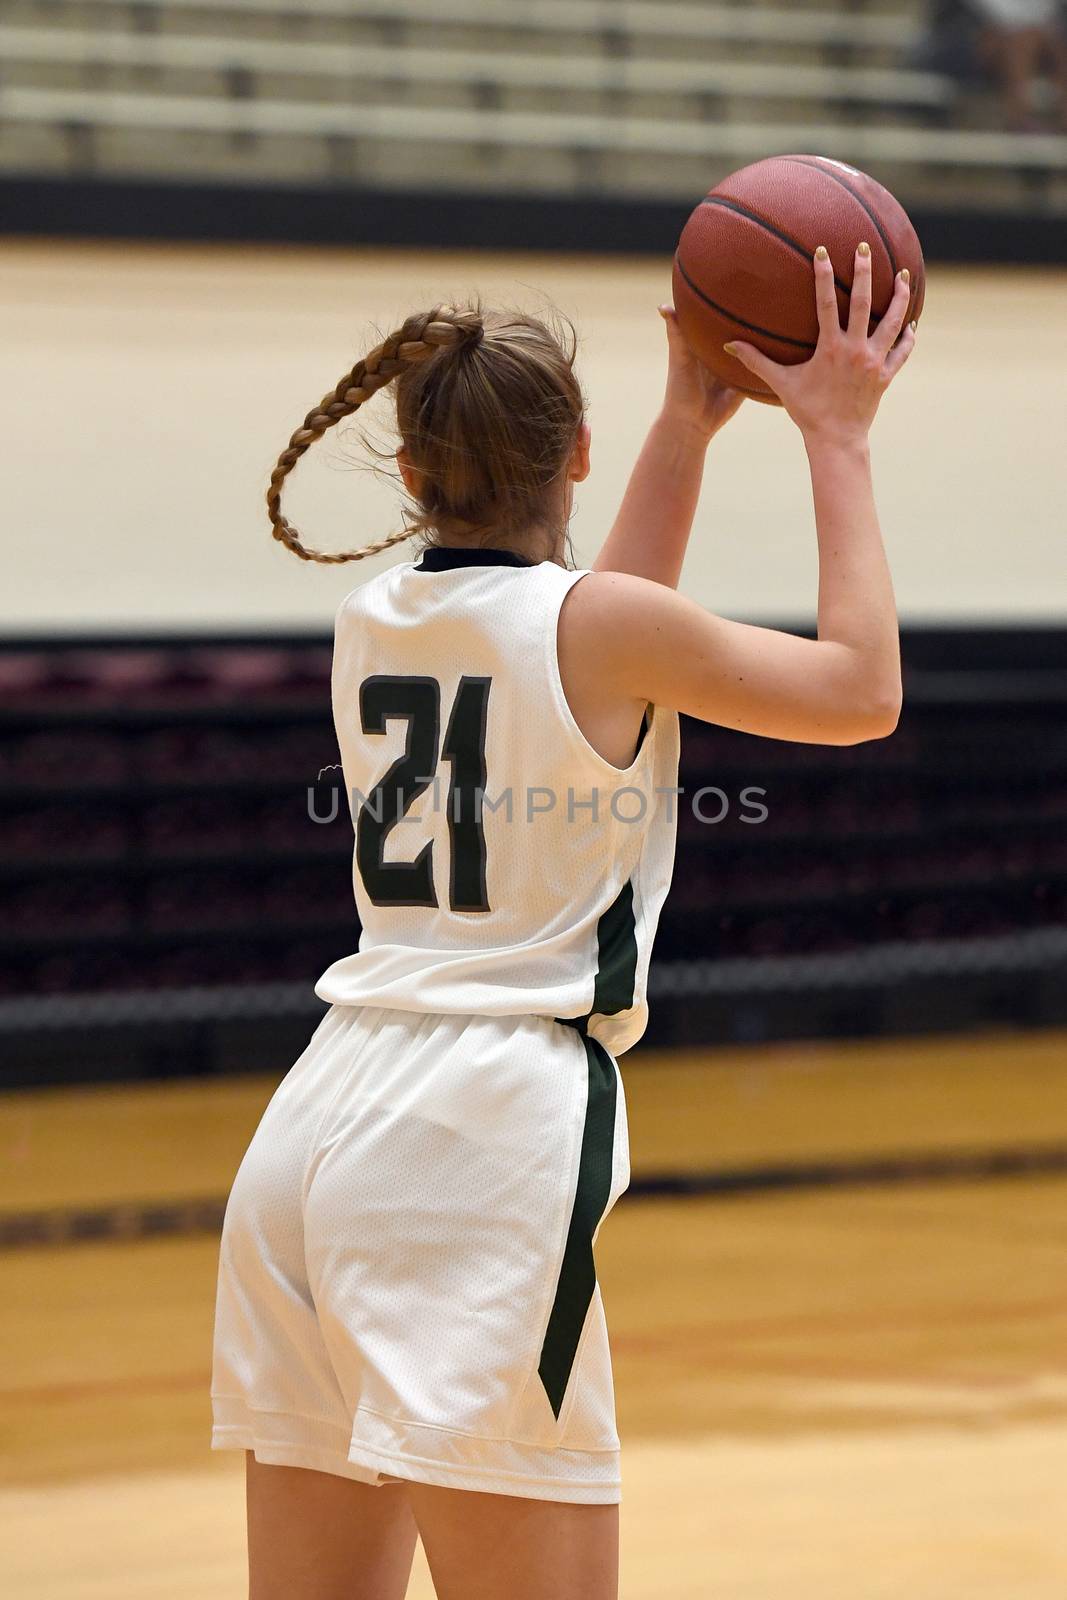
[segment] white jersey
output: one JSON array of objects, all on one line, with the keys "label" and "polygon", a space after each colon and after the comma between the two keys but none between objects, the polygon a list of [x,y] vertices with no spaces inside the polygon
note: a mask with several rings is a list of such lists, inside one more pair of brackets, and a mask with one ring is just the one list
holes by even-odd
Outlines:
[{"label": "white jersey", "polygon": [[355,829],[354,890],[362,927],[358,951],[332,964],[315,987],[325,1002],[439,1014],[538,1015],[570,1020],[616,1055],[639,1039],[647,1021],[646,982],[652,942],[674,862],[679,737],[677,713],[650,706],[636,758],[621,770],[595,752],[575,722],[563,690],[557,658],[557,622],[563,599],[586,572],[527,562],[507,551],[431,547],[419,560],[392,568],[350,593],[338,610],[332,684],[334,718]]}]

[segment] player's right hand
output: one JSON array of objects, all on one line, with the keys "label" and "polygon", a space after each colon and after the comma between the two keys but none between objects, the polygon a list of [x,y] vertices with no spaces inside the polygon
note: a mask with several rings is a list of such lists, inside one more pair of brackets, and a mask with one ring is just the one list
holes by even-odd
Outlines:
[{"label": "player's right hand", "polygon": [[856,254],[847,328],[841,328],[833,265],[827,252],[821,245],[814,258],[815,291],[820,332],[815,353],[808,362],[790,366],[778,364],[751,345],[733,340],[724,347],[776,393],[790,417],[808,438],[848,443],[867,437],[883,394],[909,358],[915,343],[915,323],[904,324],[910,302],[910,282],[905,270],[898,274],[889,308],[873,331],[869,333],[872,298],[872,271],[869,245],[861,244]]},{"label": "player's right hand", "polygon": [[665,323],[668,343],[668,373],[662,414],[673,423],[694,427],[707,442],[736,414],[746,397],[718,379],[700,362],[683,335],[675,308],[668,302],[657,308]]}]

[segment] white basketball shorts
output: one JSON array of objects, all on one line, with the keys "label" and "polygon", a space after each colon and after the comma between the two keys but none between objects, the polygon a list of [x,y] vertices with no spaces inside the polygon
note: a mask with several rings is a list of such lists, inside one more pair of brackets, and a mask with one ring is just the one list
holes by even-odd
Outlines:
[{"label": "white basketball shorts", "polygon": [[486,1017],[333,1006],[269,1103],[240,1165],[229,1197],[221,1240],[214,1336],[212,1448],[250,1449],[261,1462],[303,1466],[375,1484],[399,1479],[556,1501],[614,1503],[620,1499],[619,1450],[607,1329],[592,1256],[596,1230],[630,1180],[625,1102],[617,1063],[605,1049],[574,1026],[535,1016]]}]

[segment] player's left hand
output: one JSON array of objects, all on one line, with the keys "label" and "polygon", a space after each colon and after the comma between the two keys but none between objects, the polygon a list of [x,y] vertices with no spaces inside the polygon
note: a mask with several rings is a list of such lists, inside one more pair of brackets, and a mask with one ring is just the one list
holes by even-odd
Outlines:
[{"label": "player's left hand", "polygon": [[668,345],[668,372],[663,414],[687,426],[696,428],[709,440],[735,415],[744,398],[743,394],[725,384],[700,362],[686,341],[679,325],[675,308],[668,303],[658,307],[666,326]]}]

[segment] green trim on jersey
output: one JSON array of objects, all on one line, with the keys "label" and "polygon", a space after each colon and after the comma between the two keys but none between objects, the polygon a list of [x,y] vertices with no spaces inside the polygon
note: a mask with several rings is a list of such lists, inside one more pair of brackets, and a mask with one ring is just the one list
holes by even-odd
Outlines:
[{"label": "green trim on jersey", "polygon": [[438,545],[430,545],[424,550],[421,558],[414,566],[417,571],[439,571],[478,566],[495,565],[518,567],[533,566],[533,562],[527,557],[506,549],[497,547],[457,547]]},{"label": "green trim on jersey", "polygon": [[598,961],[593,1000],[589,1015],[597,1014],[612,1015],[629,1009],[634,1005],[638,954],[632,880],[627,880],[613,904],[601,915],[597,925]]},{"label": "green trim on jersey", "polygon": [[556,1292],[543,1345],[538,1371],[554,1414],[558,1420],[596,1282],[592,1240],[609,1201],[612,1179],[617,1087],[614,1062],[602,1045],[582,1032],[588,1071],[588,1097],[574,1203]]}]

